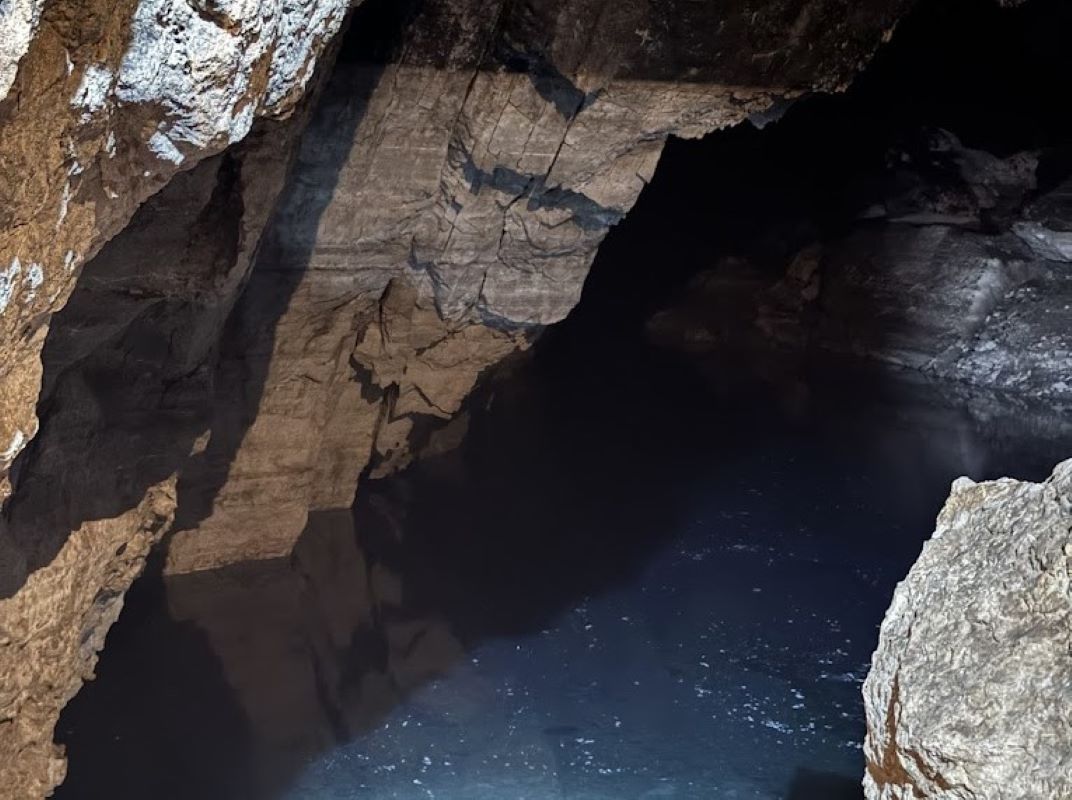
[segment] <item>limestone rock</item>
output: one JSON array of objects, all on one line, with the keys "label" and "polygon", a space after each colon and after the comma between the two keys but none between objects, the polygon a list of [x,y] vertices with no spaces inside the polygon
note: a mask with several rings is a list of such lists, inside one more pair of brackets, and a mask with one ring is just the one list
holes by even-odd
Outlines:
[{"label": "limestone rock", "polygon": [[1067,404],[1072,400],[1072,331],[1068,325],[1072,308],[1072,276],[1051,268],[1029,283],[1016,287],[997,302],[975,334],[952,353],[952,359],[939,367],[945,375],[971,384],[996,388]]},{"label": "limestone rock", "polygon": [[864,226],[823,248],[816,262],[814,283],[804,286],[792,270],[765,295],[756,313],[757,323],[774,341],[791,346],[809,345],[875,359],[921,371],[936,378],[1066,401],[1072,398],[1072,337],[1067,324],[1072,291],[1072,275],[1061,265],[1040,259],[1012,233],[994,236],[945,225],[914,226],[897,224],[880,227]]},{"label": "limestone rock", "polygon": [[881,628],[879,644],[864,689],[867,723],[865,791],[869,800],[955,800],[1035,800],[1072,797],[1072,508],[1072,460],[1058,466],[1049,480],[1038,485],[1007,479],[977,484],[963,478],[955,482],[935,531],[906,579],[899,585]]},{"label": "limestone rock", "polygon": [[64,775],[64,760],[50,740],[61,709],[91,674],[99,650],[149,552],[170,527],[178,505],[177,477],[185,460],[204,447],[210,394],[205,367],[215,352],[226,319],[247,276],[251,257],[287,172],[289,145],[301,128],[300,113],[284,121],[260,120],[247,140],[177,176],[138,210],[127,234],[109,242],[81,275],[69,302],[41,329],[44,343],[41,403],[48,416],[30,450],[18,454],[18,491],[8,500],[0,527],[0,598],[0,629],[12,631],[0,641],[0,798],[43,797]]},{"label": "limestone rock", "polygon": [[[203,485],[204,506],[192,519],[183,513],[169,547],[168,570],[176,573],[289,553],[310,512],[349,507],[362,474],[382,475],[407,463],[454,411],[484,369],[524,344],[540,327],[562,319],[578,300],[589,266],[609,228],[627,213],[653,173],[668,134],[696,136],[740,121],[808,85],[837,86],[867,48],[848,28],[823,29],[820,49],[844,34],[849,44],[819,67],[810,61],[818,51],[791,37],[774,5],[754,17],[770,45],[787,53],[785,69],[769,70],[751,56],[761,42],[745,37],[741,10],[681,4],[680,15],[696,23],[689,29],[642,4],[617,4],[612,10],[589,0],[543,0],[521,7],[470,0],[429,1],[401,34],[400,57],[384,65],[350,61],[339,64],[303,139],[296,166],[232,321],[236,324],[216,377],[218,402],[204,466],[187,470],[184,486]],[[728,24],[744,49],[736,54],[701,47],[697,31],[722,31]],[[801,24],[815,25],[830,9],[820,2]],[[867,16],[881,26],[891,11],[874,9]]]},{"label": "limestone rock", "polygon": [[1023,152],[1003,159],[961,146],[953,135],[940,131],[922,135],[921,153],[894,159],[895,165],[861,196],[866,213],[823,241],[813,241],[790,255],[764,260],[757,244],[752,258],[724,257],[710,270],[692,280],[676,301],[649,320],[649,334],[669,346],[709,349],[713,347],[820,349],[871,359],[919,371],[938,379],[1068,403],[1072,398],[1072,336],[1067,323],[1072,294],[1072,277],[1061,249],[1072,223],[1069,184],[1050,189],[1024,204],[1034,183],[1035,157]]},{"label": "limestone rock", "polygon": [[41,379],[40,355],[51,315],[63,307],[85,262],[126,225],[135,209],[180,171],[246,137],[256,117],[286,117],[304,91],[322,52],[343,22],[350,0],[323,0],[198,3],[161,0],[67,0],[46,4],[39,0],[16,0],[0,5],[0,183],[7,188],[0,200],[0,501],[8,494],[7,468],[38,429],[34,410]]},{"label": "limestone rock", "polygon": [[953,133],[942,129],[923,129],[903,145],[894,149],[886,158],[898,166],[886,177],[892,191],[878,206],[872,206],[865,215],[872,218],[880,215],[899,222],[959,224],[974,228],[995,224],[1018,212],[1028,194],[1036,188],[1037,154],[1028,151],[1001,158],[983,150],[965,147]]},{"label": "limestone rock", "polygon": [[106,634],[119,615],[126,591],[143,568],[147,554],[169,525],[174,508],[174,476],[149,490],[140,504],[116,518],[87,522],[72,533],[51,563],[31,576],[23,590],[10,599],[0,600],[0,796],[8,799],[46,796],[64,777],[66,767],[61,750],[52,743],[52,732],[62,709],[86,679],[90,679]]},{"label": "limestone rock", "polygon": [[1024,220],[1013,227],[1014,232],[1041,258],[1057,262],[1072,263],[1072,179],[1062,184],[1034,201],[1025,209]]}]

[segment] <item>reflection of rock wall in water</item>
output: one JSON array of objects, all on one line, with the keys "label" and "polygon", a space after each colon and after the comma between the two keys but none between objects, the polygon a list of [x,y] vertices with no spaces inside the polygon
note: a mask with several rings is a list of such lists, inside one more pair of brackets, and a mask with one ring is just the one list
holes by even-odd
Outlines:
[{"label": "reflection of rock wall in water", "polygon": [[1072,729],[1067,712],[1072,705],[1072,502],[1072,462],[1065,462],[1041,485],[1005,479],[979,484],[961,478],[955,483],[932,538],[896,594],[881,629],[880,640],[864,690],[868,721],[866,790],[869,800],[906,800],[919,797],[1054,798],[1072,796]]},{"label": "reflection of rock wall in water", "polygon": [[374,727],[409,691],[447,669],[462,657],[462,650],[446,623],[431,616],[409,618],[402,613],[402,577],[357,548],[351,512],[314,513],[290,560],[279,559],[166,578],[167,601],[172,619],[192,623],[205,634],[248,720],[251,736],[252,770],[266,790],[287,784],[292,774],[315,757]]}]

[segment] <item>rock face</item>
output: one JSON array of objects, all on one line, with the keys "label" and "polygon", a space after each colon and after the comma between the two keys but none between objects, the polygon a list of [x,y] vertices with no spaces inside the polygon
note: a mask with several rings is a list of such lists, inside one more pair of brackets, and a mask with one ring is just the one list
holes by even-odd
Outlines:
[{"label": "rock face", "polygon": [[1025,392],[1035,396],[1072,397],[1072,388],[1066,380],[1072,342],[1060,321],[1072,291],[1067,272],[1054,263],[1033,257],[1014,236],[983,236],[947,226],[894,225],[877,228],[868,226],[820,250],[801,253],[784,278],[761,300],[756,323],[779,344],[793,346],[808,345],[863,356],[984,387]]},{"label": "rock face", "polygon": [[[167,535],[169,570],[179,572],[289,553],[311,510],[347,508],[362,472],[393,470],[414,451],[458,435],[445,425],[484,368],[526,343],[532,331],[565,315],[577,300],[589,263],[607,230],[627,212],[652,174],[667,135],[701,136],[809,90],[842,88],[893,25],[908,2],[730,3],[460,0],[391,5],[352,23],[372,43],[397,38],[398,58],[347,52],[329,80],[312,77],[348,8],[345,0],[202,3],[29,1],[4,4],[0,21],[0,183],[15,189],[0,202],[0,497],[7,497],[0,532],[0,791],[21,798],[41,796],[62,777],[62,756],[49,741],[58,710],[92,669],[96,650],[153,541]],[[324,93],[301,149],[309,86]],[[26,609],[47,609],[49,625],[25,625]]]},{"label": "rock face", "polygon": [[[877,40],[895,9],[860,12],[870,37],[841,21],[832,28],[821,22],[837,15],[828,3],[788,17],[776,6],[753,15],[733,6],[718,11],[625,4],[611,11],[591,2],[557,0],[516,7],[503,3],[429,2],[394,17],[370,5],[353,24],[355,35],[327,85],[251,271],[238,259],[223,271],[246,284],[216,353],[196,369],[207,385],[186,418],[202,416],[204,439],[181,469],[176,528],[168,540],[168,570],[175,573],[288,554],[311,511],[347,508],[362,473],[381,474],[406,462],[413,451],[441,443],[436,431],[453,415],[483,369],[524,344],[539,327],[561,319],[577,301],[591,260],[610,226],[624,216],[652,174],[667,135],[695,136],[739,121],[808,86],[839,87]],[[368,61],[387,18],[398,25],[398,58]],[[741,41],[738,52],[711,49],[699,30]],[[172,224],[166,214],[146,215],[143,242],[166,238],[151,229]],[[186,364],[192,368],[213,336],[204,331]],[[816,32],[806,47],[793,25]],[[764,59],[783,51],[784,65],[774,68]],[[173,292],[166,299],[173,306],[191,302]]]},{"label": "rock face", "polygon": [[960,478],[938,519],[936,530],[906,580],[899,585],[881,629],[880,640],[864,690],[868,726],[865,787],[868,800],[908,800],[912,798],[981,798],[1001,800],[1072,797],[1072,661],[1072,460],[1058,466],[1049,480],[1039,485],[1006,479],[979,484]]},{"label": "rock face", "polygon": [[919,371],[935,378],[1064,402],[1072,401],[1072,335],[1066,322],[1072,295],[1072,272],[1061,254],[1072,213],[1067,201],[1072,183],[1035,193],[1036,157],[1025,152],[1003,159],[965,147],[949,132],[935,131],[926,136],[922,152],[898,154],[910,165],[891,170],[878,196],[867,196],[866,209],[835,236],[810,242],[790,256],[781,272],[747,258],[726,257],[691,281],[678,302],[654,315],[648,329],[658,341],[691,348],[744,347],[814,348],[849,354]]},{"label": "rock face", "polygon": [[8,495],[8,467],[38,429],[34,409],[40,387],[42,350],[51,314],[62,308],[76,281],[80,267],[129,222],[132,212],[176,173],[246,137],[255,118],[288,116],[308,83],[321,52],[344,21],[348,0],[310,0],[296,4],[272,0],[250,3],[174,3],[146,0],[114,4],[84,0],[45,4],[42,0],[16,0],[0,11],[0,181],[10,189],[0,201],[0,496]]},{"label": "rock face", "polygon": [[[50,734],[61,708],[92,673],[97,653],[122,606],[122,597],[175,517],[178,449],[186,457],[202,430],[189,412],[198,359],[212,348],[244,276],[243,270],[288,168],[286,139],[301,128],[293,113],[325,48],[344,20],[347,2],[301,3],[216,4],[212,10],[172,3],[6,3],[0,10],[0,180],[10,190],[0,201],[0,454],[0,498],[8,499],[11,468],[22,455],[23,491],[5,506],[0,533],[0,797],[42,797],[64,777],[64,761]],[[136,233],[110,250],[68,313],[68,322],[51,336],[53,317],[70,297],[83,266],[130,220],[135,208],[166,185],[140,216],[165,215],[172,224],[151,241]],[[251,142],[245,184],[233,168],[248,155],[218,157],[169,184],[171,177],[246,137],[257,119],[261,136],[274,129],[268,149]],[[56,412],[30,460],[24,451],[38,429],[36,404]],[[168,302],[185,294],[201,302],[169,317]],[[218,212],[229,210],[230,225],[219,225]]]},{"label": "rock face", "polygon": [[149,488],[142,503],[114,519],[86,522],[73,532],[49,566],[34,573],[16,596],[0,603],[0,649],[0,708],[5,716],[0,724],[0,746],[4,755],[2,796],[15,798],[41,796],[64,778],[65,762],[52,741],[52,732],[61,709],[92,674],[98,651],[103,647],[105,635],[121,612],[125,592],[143,568],[148,553],[170,523],[174,510],[174,479]]},{"label": "rock face", "polygon": [[1025,204],[1026,195],[1035,188],[1035,158],[1025,152],[1003,160],[962,146],[952,135],[940,131],[929,151],[951,162],[956,179],[945,187],[919,179],[909,190],[873,208],[849,235],[800,253],[784,277],[760,302],[756,323],[776,341],[793,346],[804,343],[878,359],[969,384],[1067,400],[1072,397],[1067,368],[1072,362],[1072,337],[1064,321],[1072,294],[1072,275],[1059,258],[1059,247],[1070,212],[1063,200],[1070,188],[1062,185]]}]

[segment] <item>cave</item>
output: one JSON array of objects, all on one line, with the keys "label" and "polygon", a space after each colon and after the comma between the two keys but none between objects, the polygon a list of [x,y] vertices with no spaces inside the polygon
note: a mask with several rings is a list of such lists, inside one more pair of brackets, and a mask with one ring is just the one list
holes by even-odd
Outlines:
[{"label": "cave", "polygon": [[[299,11],[260,10],[255,28],[227,3],[140,4],[81,20],[60,0],[32,18],[26,53],[0,79],[0,180],[23,187],[0,207],[0,228],[62,254],[62,279],[24,256],[0,273],[0,435],[14,429],[0,478],[0,798],[591,800],[633,799],[886,800],[943,796],[1054,799],[1071,793],[1072,461],[1072,291],[1072,7],[1062,0],[599,2],[587,0],[302,0]],[[61,81],[76,82],[58,192],[59,221],[33,228],[53,184],[29,179],[51,156],[28,145]],[[244,43],[226,60],[206,32]],[[245,93],[223,112],[220,86]]]}]

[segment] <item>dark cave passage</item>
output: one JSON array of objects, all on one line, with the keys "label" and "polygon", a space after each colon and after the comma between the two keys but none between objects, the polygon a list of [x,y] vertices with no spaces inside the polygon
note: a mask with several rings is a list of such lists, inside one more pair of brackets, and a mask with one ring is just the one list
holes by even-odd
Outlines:
[{"label": "dark cave passage", "polygon": [[[630,232],[642,226],[655,235],[637,235],[617,229],[607,238],[586,284],[586,303],[552,332],[566,337],[600,333],[608,316],[631,330],[642,325],[696,275],[716,267],[719,260],[745,260],[763,274],[780,276],[793,255],[809,244],[843,236],[863,219],[878,223],[926,213],[956,217],[955,223],[994,233],[1007,228],[1026,200],[1052,191],[1072,176],[1072,108],[1056,99],[1067,93],[1072,56],[1057,40],[1072,26],[1072,7],[1060,0],[1033,0],[1015,11],[969,0],[922,1],[844,95],[811,95],[790,106],[776,123],[746,124],[696,140],[670,139],[653,181],[630,214]],[[1026,151],[1038,156],[1038,168],[1016,181],[1003,174],[966,176],[959,162],[968,147],[1003,159]],[[973,178],[994,194],[976,197]]]},{"label": "dark cave passage", "polygon": [[[352,512],[313,513],[292,557],[136,583],[91,683],[70,703],[56,732],[70,759],[60,798],[512,800],[623,800],[637,798],[859,800],[864,728],[860,688],[891,593],[916,557],[954,477],[1040,479],[1072,449],[1067,331],[1068,264],[1039,253],[1027,238],[1036,231],[1071,230],[1072,112],[1066,102],[1070,57],[1054,37],[1072,21],[1067,3],[1037,0],[1010,11],[973,0],[922,3],[846,96],[805,98],[762,129],[750,123],[695,141],[672,141],[635,210],[606,238],[575,313],[544,333],[533,349],[485,376],[463,410],[468,431],[458,447],[364,485]],[[980,357],[1026,346],[1024,336],[1045,343],[1036,362]],[[933,281],[897,267],[922,262]]]}]

